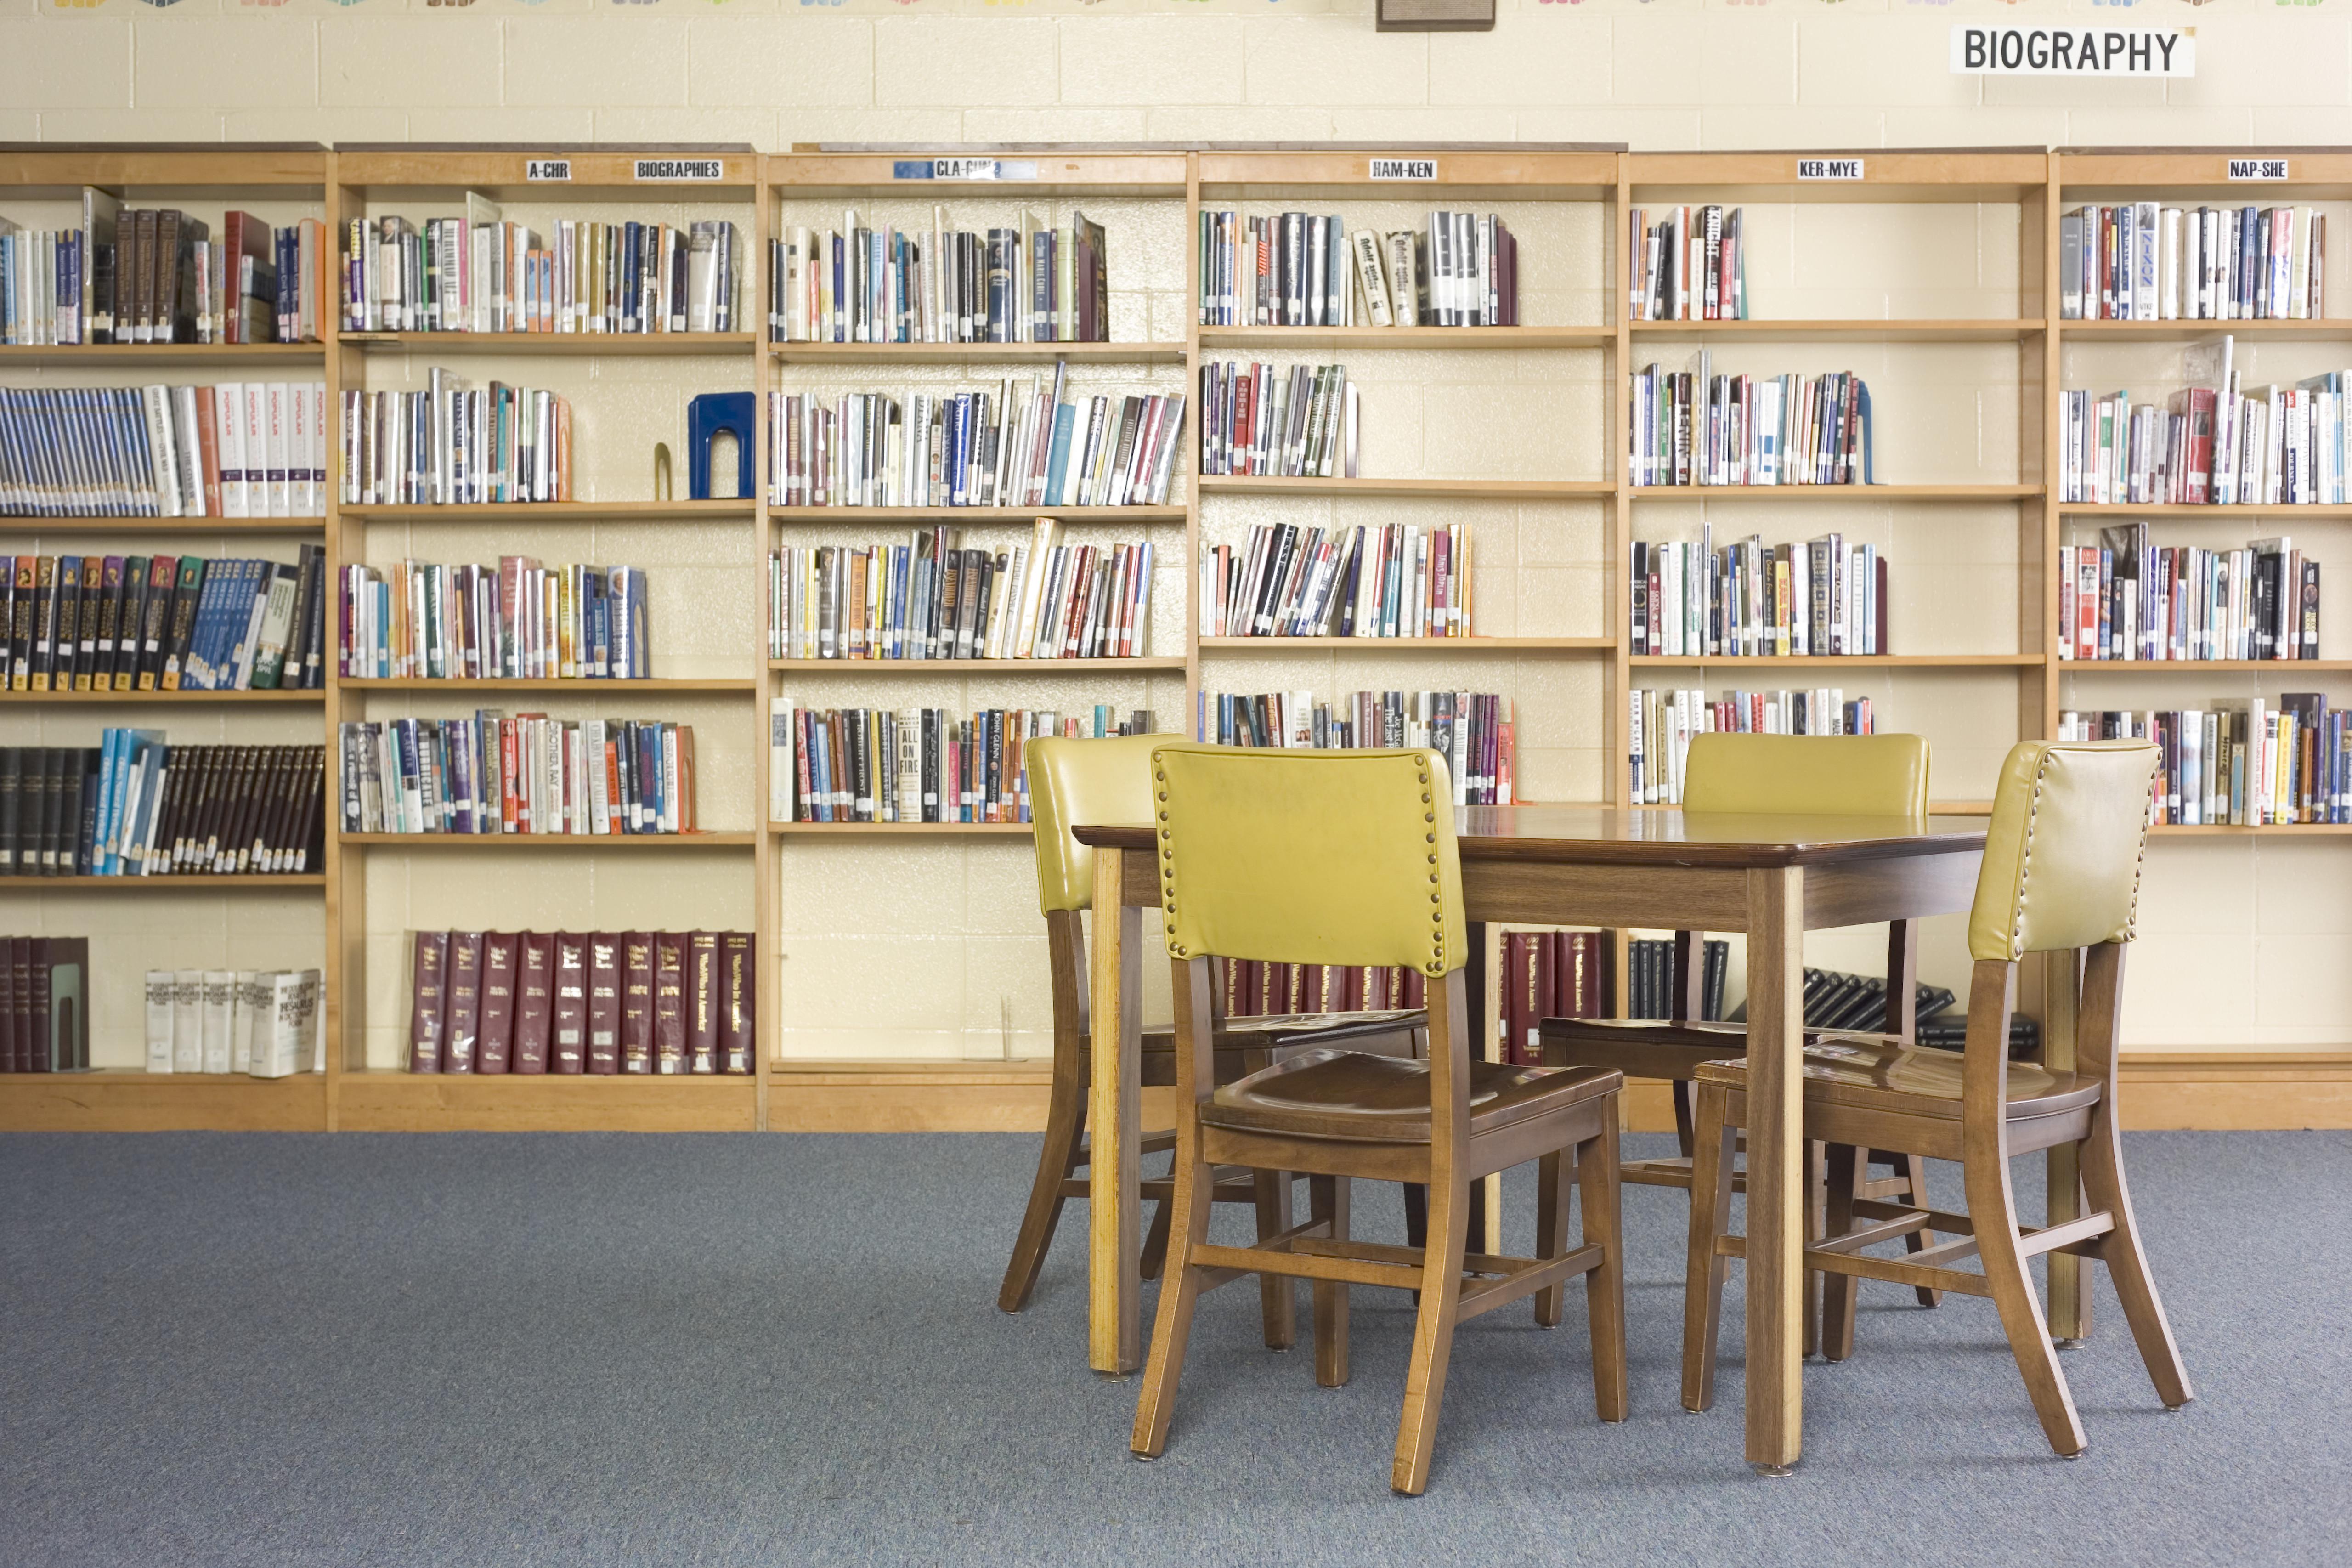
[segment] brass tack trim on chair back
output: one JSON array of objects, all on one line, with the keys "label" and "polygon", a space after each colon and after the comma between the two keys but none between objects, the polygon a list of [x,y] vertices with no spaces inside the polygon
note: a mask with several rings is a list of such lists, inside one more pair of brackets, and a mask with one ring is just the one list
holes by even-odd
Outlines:
[{"label": "brass tack trim on chair back", "polygon": [[1024,750],[1031,801],[1041,909],[1046,914],[1090,908],[1094,852],[1071,837],[1072,826],[1142,824],[1150,820],[1151,752],[1169,739],[1164,735],[1092,739],[1040,738],[1028,742]]},{"label": "brass tack trim on chair back", "polygon": [[1909,734],[1809,737],[1711,731],[1691,737],[1685,766],[1684,811],[1693,813],[1921,816],[1929,811],[1929,750],[1925,737]]},{"label": "brass tack trim on chair back", "polygon": [[1171,957],[1213,956],[1349,966],[1399,965],[1438,976],[1461,967],[1468,958],[1450,779],[1442,756],[1424,750],[1327,752],[1256,751],[1162,742],[1153,752],[1152,810]]},{"label": "brass tack trim on chair back", "polygon": [[1979,961],[2013,962],[2031,952],[2066,950],[2132,939],[2159,748],[2146,740],[2074,742],[2027,742],[2011,748],[2000,775],[1969,929],[1970,955]]}]

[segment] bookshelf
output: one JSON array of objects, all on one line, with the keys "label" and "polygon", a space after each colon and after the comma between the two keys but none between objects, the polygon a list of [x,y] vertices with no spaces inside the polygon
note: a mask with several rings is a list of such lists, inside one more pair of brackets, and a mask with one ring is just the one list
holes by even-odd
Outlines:
[{"label": "bookshelf", "polygon": [[[321,345],[0,349],[0,384],[324,373],[332,410],[343,387],[407,387],[432,364],[563,391],[583,413],[573,502],[487,506],[339,505],[333,483],[323,520],[0,519],[14,549],[58,550],[76,537],[257,552],[269,535],[323,542],[330,563],[532,552],[549,560],[642,561],[656,573],[656,678],[640,681],[331,679],[323,693],[0,697],[10,741],[95,731],[122,702],[202,710],[169,719],[192,740],[323,740],[347,719],[453,713],[499,703],[693,722],[702,752],[701,835],[608,840],[326,834],[325,867],[303,877],[0,879],[16,929],[88,931],[120,954],[167,925],[249,927],[280,949],[308,939],[327,977],[325,1073],[276,1082],[107,1070],[57,1079],[0,1076],[0,1127],[708,1128],[955,1125],[959,1099],[979,1092],[1000,1121],[1037,1093],[1046,1004],[1026,824],[769,822],[768,699],[813,707],[1151,708],[1164,730],[1191,732],[1202,692],[1441,687],[1504,692],[1518,710],[1521,798],[1624,804],[1628,693],[1638,688],[1841,685],[1873,696],[1880,729],[1919,729],[1936,747],[1939,810],[1982,813],[2000,754],[2071,708],[2163,706],[2310,688],[2352,700],[2341,574],[2330,573],[2320,660],[2072,663],[2055,657],[2057,549],[2116,521],[2147,521],[2162,544],[2288,531],[2330,568],[2352,561],[2352,506],[2067,504],[2056,486],[2059,394],[2071,384],[2160,393],[2183,345],[2227,331],[2294,376],[2342,363],[2352,337],[2352,153],[2293,151],[2291,181],[2231,185],[2221,151],[1869,151],[1859,181],[1800,180],[1794,153],[1651,153],[1589,147],[1001,150],[1013,174],[991,182],[902,178],[925,150],[686,150],[724,163],[723,179],[689,188],[636,181],[632,148],[571,148],[569,184],[532,183],[524,165],[566,148],[401,146],[0,148],[0,216],[77,198],[79,185],[325,218],[449,212],[464,193],[563,216],[723,215],[740,226],[742,331],[638,336],[333,331]],[[994,548],[1026,533],[1032,510],[769,504],[766,395],[976,385],[1049,372],[1065,359],[1076,388],[1185,393],[1187,423],[1165,505],[1051,509],[1079,538],[1155,546],[1151,631],[1139,658],[854,662],[765,658],[765,552],[782,545],[883,543],[941,523]],[[754,931],[760,1041],[751,1078],[593,1079],[409,1075],[389,1050],[406,1016],[405,928],[614,924]],[[935,203],[957,229],[1082,207],[1109,231],[1111,342],[1033,344],[775,343],[766,330],[767,240],[788,224],[838,227],[844,210],[927,234]],[[1433,207],[1502,212],[1522,244],[1521,327],[1200,326],[1193,239],[1202,211],[1340,213],[1351,227],[1402,228]],[[2123,322],[2060,319],[2058,213],[2129,195],[2184,203],[2319,203],[2336,227],[2325,320]],[[1866,657],[1740,658],[1633,653],[1626,566],[1634,540],[1694,539],[1701,530],[1779,542],[1840,529],[1892,560],[1892,650]],[[1469,522],[1476,541],[1476,635],[1459,638],[1213,637],[1200,631],[1200,553],[1263,523]],[[1653,359],[1670,370],[1705,348],[1719,371],[1858,371],[1880,395],[1876,485],[1632,487],[1624,460],[1629,377]],[[1362,478],[1197,476],[1200,370],[1223,359],[1345,363],[1366,397]],[[1630,320],[1625,237],[1631,209],[1712,202],[1741,206],[1758,227],[1748,321]],[[656,499],[650,447],[669,441],[684,490],[683,398],[699,391],[752,391],[763,413],[740,500]],[[2345,826],[2162,826],[2153,853],[2208,885],[2209,859],[2264,878],[2246,845],[2295,844],[2295,874],[2336,878]],[[1373,182],[1372,157],[1434,157],[1433,181]],[[2341,1051],[2324,1025],[2228,1042]],[[136,1034],[138,1017],[100,998],[99,1025]]]}]

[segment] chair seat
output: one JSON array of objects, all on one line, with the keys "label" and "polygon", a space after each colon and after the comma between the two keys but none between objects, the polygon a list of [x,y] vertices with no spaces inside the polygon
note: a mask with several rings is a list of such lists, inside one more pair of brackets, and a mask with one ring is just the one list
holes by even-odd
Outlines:
[{"label": "chair seat", "polygon": [[[1894,1045],[1874,1035],[1826,1034],[1809,1039],[1804,1051],[1804,1090],[1807,1100],[1956,1121],[1961,1116],[1963,1054],[1956,1051]],[[2013,1121],[2074,1110],[2096,1103],[2105,1086],[2101,1078],[2051,1070],[2032,1063],[2011,1063],[2007,1074],[2007,1115]],[[1711,1062],[1699,1068],[1696,1081],[1745,1089],[1746,1064],[1741,1060]]]},{"label": "chair seat", "polygon": [[[1565,1055],[1572,1065],[1612,1066],[1630,1077],[1687,1080],[1706,1063],[1745,1054],[1748,1025],[1735,1022],[1669,1022],[1654,1019],[1549,1018],[1540,1022],[1540,1037],[1548,1061]],[[1835,1038],[1885,1039],[1888,1037],[1841,1031]],[[1822,1031],[1807,1031],[1807,1044],[1832,1037]]]},{"label": "chair seat", "polygon": [[[1216,1089],[1200,1113],[1207,1124],[1257,1132],[1365,1142],[1426,1143],[1433,1138],[1428,1064],[1420,1059],[1313,1048]],[[1615,1092],[1622,1086],[1622,1075],[1612,1069],[1557,1068],[1475,1061],[1469,1063],[1470,1131],[1475,1137]]]}]

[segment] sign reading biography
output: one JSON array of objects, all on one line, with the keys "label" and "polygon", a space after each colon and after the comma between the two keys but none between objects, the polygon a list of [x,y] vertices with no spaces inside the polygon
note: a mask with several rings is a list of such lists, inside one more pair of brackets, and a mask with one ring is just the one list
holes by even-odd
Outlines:
[{"label": "sign reading biography", "polygon": [[721,159],[679,159],[639,158],[634,162],[634,178],[641,182],[718,183],[724,180],[725,165]]},{"label": "sign reading biography", "polygon": [[2147,78],[2192,78],[2196,75],[2194,29],[1954,25],[1950,28],[1950,72],[1956,74]]}]

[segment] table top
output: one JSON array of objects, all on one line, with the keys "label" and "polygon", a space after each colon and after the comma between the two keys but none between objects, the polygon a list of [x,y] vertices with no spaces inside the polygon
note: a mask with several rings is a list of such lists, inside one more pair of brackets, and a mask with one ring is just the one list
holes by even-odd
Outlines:
[{"label": "table top", "polygon": [[[1465,859],[1600,865],[1675,865],[1740,868],[1832,864],[1982,851],[1987,839],[1984,817],[1697,814],[1671,809],[1629,810],[1601,805],[1530,805],[1456,807],[1460,852]],[[1097,847],[1150,849],[1152,830],[1143,825],[1079,825],[1071,830],[1080,843]]]}]

